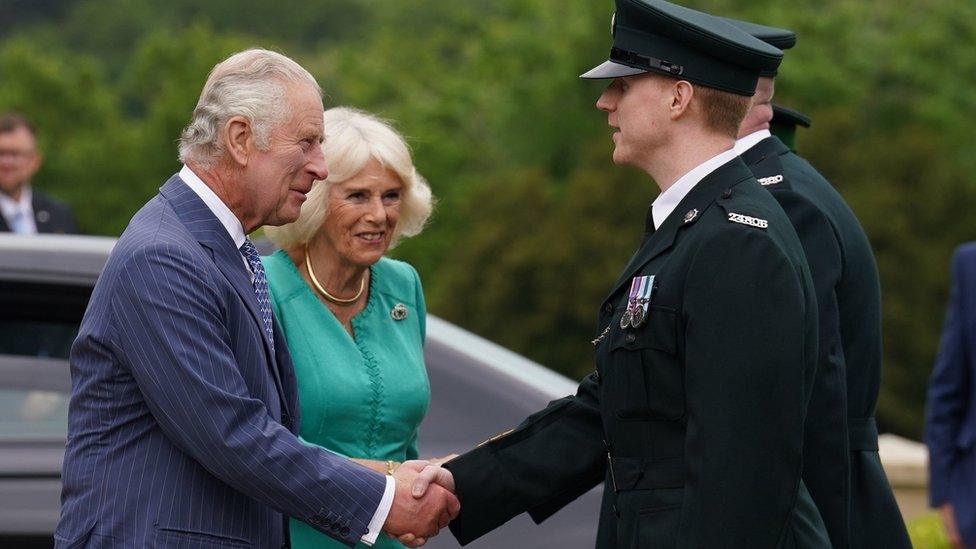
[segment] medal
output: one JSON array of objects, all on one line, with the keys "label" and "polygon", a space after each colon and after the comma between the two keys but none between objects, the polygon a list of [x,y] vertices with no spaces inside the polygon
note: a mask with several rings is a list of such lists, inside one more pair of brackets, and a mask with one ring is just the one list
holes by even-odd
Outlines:
[{"label": "medal", "polygon": [[630,325],[632,318],[632,309],[628,306],[627,310],[623,314],[621,317],[620,324],[621,329],[626,329]]},{"label": "medal", "polygon": [[646,319],[645,309],[639,305],[634,308],[631,320],[631,326],[634,328],[638,328],[643,325]]},{"label": "medal", "polygon": [[629,327],[638,328],[644,325],[649,315],[649,305],[654,288],[655,275],[633,277],[628,302],[628,307],[621,319],[621,329]]}]

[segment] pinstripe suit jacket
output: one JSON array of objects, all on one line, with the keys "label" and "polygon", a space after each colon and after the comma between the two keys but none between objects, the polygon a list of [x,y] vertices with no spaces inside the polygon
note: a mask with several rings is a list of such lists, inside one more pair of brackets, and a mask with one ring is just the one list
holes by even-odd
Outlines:
[{"label": "pinstripe suit jacket", "polygon": [[230,236],[209,209],[176,175],[136,214],[119,240],[95,288],[70,357],[73,391],[70,407],[68,440],[64,462],[61,518],[55,533],[56,547],[279,547],[285,544],[284,514],[304,521],[351,546],[364,535],[386,487],[384,477],[295,438],[299,419],[295,378],[285,342],[276,328],[275,356],[265,335],[249,274]]}]

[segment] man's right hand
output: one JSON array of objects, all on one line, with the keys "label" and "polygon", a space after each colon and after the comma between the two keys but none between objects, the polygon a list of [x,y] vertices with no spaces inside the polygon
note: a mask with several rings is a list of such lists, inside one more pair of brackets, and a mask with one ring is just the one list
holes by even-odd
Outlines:
[{"label": "man's right hand", "polygon": [[440,486],[430,487],[422,497],[414,497],[411,492],[418,473],[414,468],[401,466],[397,468],[393,475],[396,482],[396,489],[392,507],[383,528],[392,537],[412,539],[422,542],[409,544],[413,546],[421,546],[426,539],[435,535],[459,514],[460,504],[454,494]]},{"label": "man's right hand", "polygon": [[954,510],[952,504],[943,504],[939,509],[945,529],[948,542],[953,549],[964,549],[964,544],[958,530],[956,522]]}]

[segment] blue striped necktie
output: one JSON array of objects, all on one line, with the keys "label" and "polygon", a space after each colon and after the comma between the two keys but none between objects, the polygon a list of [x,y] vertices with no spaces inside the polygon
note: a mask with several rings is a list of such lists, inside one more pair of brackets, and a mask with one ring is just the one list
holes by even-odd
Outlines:
[{"label": "blue striped necktie", "polygon": [[273,319],[270,301],[268,284],[265,271],[261,262],[259,254],[252,242],[245,238],[245,242],[239,249],[241,253],[248,263],[254,276],[253,284],[260,310],[264,327],[271,345],[272,350],[274,350]]}]

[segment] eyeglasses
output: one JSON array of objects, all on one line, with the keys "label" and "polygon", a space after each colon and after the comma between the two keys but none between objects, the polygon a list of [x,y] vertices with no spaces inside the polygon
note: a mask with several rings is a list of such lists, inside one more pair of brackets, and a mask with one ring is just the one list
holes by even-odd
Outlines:
[{"label": "eyeglasses", "polygon": [[37,151],[32,150],[22,150],[0,149],[0,160],[5,160],[22,161],[30,159],[34,157]]}]

